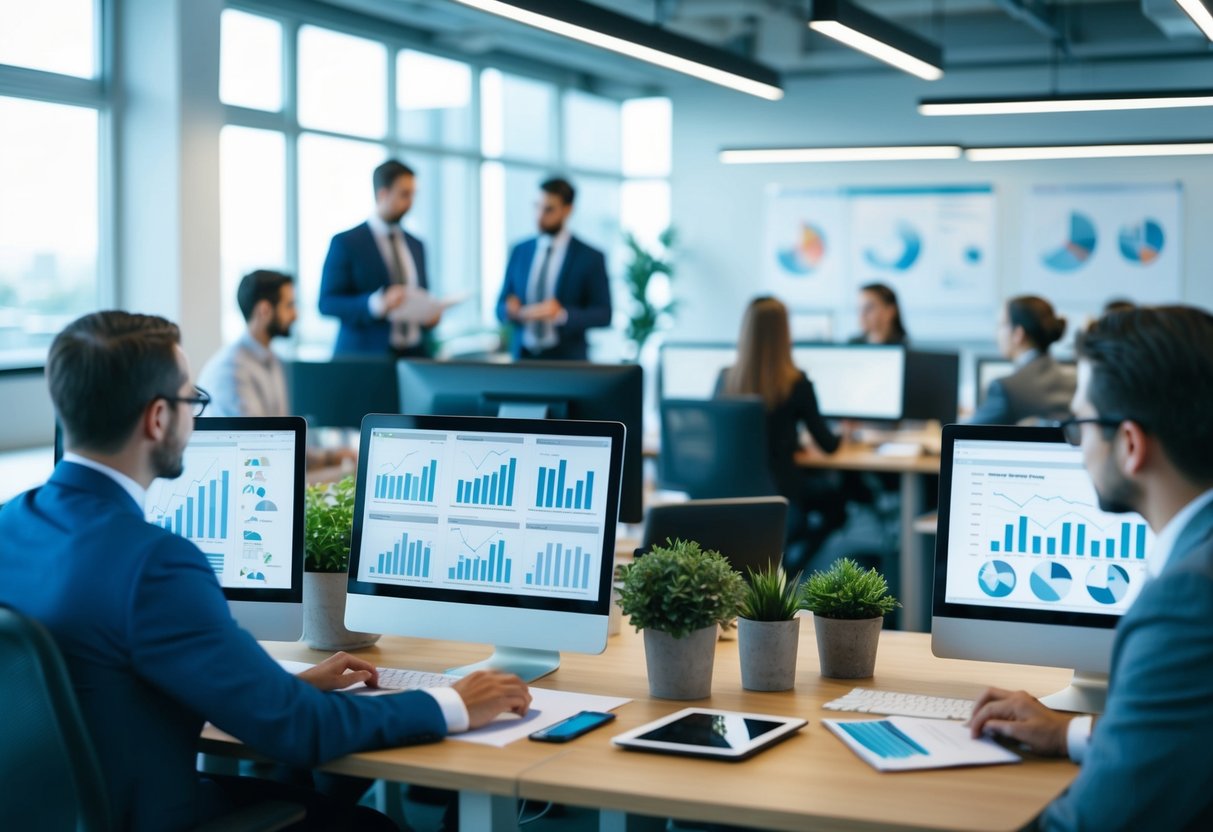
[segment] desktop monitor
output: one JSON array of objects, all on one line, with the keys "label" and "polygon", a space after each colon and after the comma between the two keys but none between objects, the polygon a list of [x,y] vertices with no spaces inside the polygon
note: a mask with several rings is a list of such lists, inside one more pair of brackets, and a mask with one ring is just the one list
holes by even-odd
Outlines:
[{"label": "desktop monitor", "polygon": [[606,645],[625,430],[618,422],[434,416],[369,415],[362,426],[345,624],[355,630],[493,644],[496,652],[487,661],[448,672],[462,674],[484,666],[509,670],[529,681],[557,669],[560,651],[602,653]]},{"label": "desktop monitor", "polygon": [[943,432],[931,647],[936,656],[1072,668],[1076,672],[1069,688],[1041,700],[1054,709],[1094,713],[1102,710],[1115,625],[1133,602],[1147,577],[1145,557],[1154,537],[1140,515],[1104,513],[1082,462],[1081,450],[1066,443],[1058,428],[948,425]]},{"label": "desktop monitor", "polygon": [[899,346],[861,345],[794,344],[793,349],[794,364],[806,373],[812,382],[821,412],[828,418],[895,421],[902,418],[906,364],[906,350]]},{"label": "desktop monitor", "polygon": [[399,399],[395,362],[385,357],[334,357],[331,361],[317,362],[292,361],[284,364],[293,414],[303,417],[311,428],[328,427],[358,429],[366,413],[394,412]]},{"label": "desktop monitor", "polygon": [[756,572],[781,565],[786,533],[787,498],[775,496],[693,500],[651,507],[646,518],[642,543],[636,554],[646,554],[654,547],[676,540],[696,540],[704,549],[719,551],[736,570],[745,574],[749,569]]},{"label": "desktop monitor", "polygon": [[643,521],[641,449],[643,378],[639,365],[604,365],[581,362],[528,361],[510,364],[449,361],[405,360],[398,363],[401,413],[417,415],[487,416],[608,421],[622,422],[627,430],[624,453],[623,486],[618,519],[632,524]]},{"label": "desktop monitor", "polygon": [[960,359],[958,353],[929,352],[908,348],[905,352],[905,378],[903,415],[905,419],[938,421],[943,424],[955,422],[958,416]]},{"label": "desktop monitor", "polygon": [[659,354],[659,363],[657,384],[660,399],[707,399],[713,396],[720,373],[735,364],[737,353],[736,344],[723,342],[667,342],[662,344]]}]

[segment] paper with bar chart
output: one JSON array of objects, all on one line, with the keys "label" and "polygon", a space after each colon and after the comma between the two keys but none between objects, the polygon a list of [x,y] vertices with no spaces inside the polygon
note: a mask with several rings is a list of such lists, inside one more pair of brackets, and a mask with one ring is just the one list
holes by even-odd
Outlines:
[{"label": "paper with bar chart", "polygon": [[598,597],[601,577],[611,442],[605,438],[385,429],[374,430],[369,447],[362,542],[360,546],[359,579],[377,583],[588,600]]},{"label": "paper with bar chart", "polygon": [[294,432],[232,432],[196,431],[184,453],[184,473],[175,480],[156,479],[150,486],[144,512],[148,521],[193,541],[204,553],[224,587],[289,588],[291,584],[292,523],[290,514],[294,476]]},{"label": "paper with bar chart", "polygon": [[949,535],[954,556],[949,558],[948,601],[954,603],[1121,615],[1131,604],[1146,577],[1146,560],[1154,535],[1139,514],[1110,514],[1099,509],[1098,499],[1077,449],[1040,443],[1053,450],[1024,458],[965,458],[959,453],[954,463]]}]

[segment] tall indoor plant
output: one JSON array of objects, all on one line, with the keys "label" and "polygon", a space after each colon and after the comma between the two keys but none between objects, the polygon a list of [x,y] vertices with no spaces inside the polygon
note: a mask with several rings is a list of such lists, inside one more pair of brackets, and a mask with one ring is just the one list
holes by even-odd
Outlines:
[{"label": "tall indoor plant", "polygon": [[644,631],[646,663],[651,695],[671,699],[697,699],[709,697],[718,627],[736,616],[744,594],[744,580],[718,551],[704,550],[697,542],[678,540],[657,547],[621,569],[620,606],[636,629]]},{"label": "tall indoor plant", "polygon": [[668,285],[674,274],[670,253],[676,242],[677,235],[674,227],[668,227],[658,237],[659,250],[651,251],[642,245],[631,232],[626,233],[624,239],[630,255],[625,272],[625,282],[631,302],[626,336],[633,345],[634,358],[637,362],[648,339],[671,319],[676,310],[677,302],[669,296]]},{"label": "tall indoor plant", "polygon": [[336,483],[308,485],[305,495],[305,569],[303,589],[304,615],[304,640],[313,650],[347,650],[370,646],[378,640],[378,635],[348,630],[344,625],[345,601],[350,554],[355,496],[354,478],[350,476]]},{"label": "tall indoor plant", "polygon": [[876,569],[865,570],[851,559],[843,558],[834,562],[828,570],[814,572],[802,587],[801,603],[804,609],[812,611],[820,661],[821,675],[836,678],[866,678],[873,675],[879,636],[884,616],[900,605],[889,593],[887,581]]},{"label": "tall indoor plant", "polygon": [[794,687],[799,637],[799,621],[795,620],[800,607],[799,573],[790,580],[778,565],[773,564],[760,571],[749,570],[747,582],[738,620],[738,636],[742,685],[746,690],[765,691],[787,690]]}]

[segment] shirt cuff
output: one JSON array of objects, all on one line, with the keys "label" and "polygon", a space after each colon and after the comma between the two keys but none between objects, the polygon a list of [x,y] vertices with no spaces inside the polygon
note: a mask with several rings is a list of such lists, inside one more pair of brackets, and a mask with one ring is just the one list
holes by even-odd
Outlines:
[{"label": "shirt cuff", "polygon": [[1069,758],[1075,763],[1082,764],[1089,745],[1092,728],[1092,717],[1088,715],[1074,718],[1069,722],[1067,729],[1067,750]]},{"label": "shirt cuff", "polygon": [[384,298],[384,291],[382,288],[369,295],[367,304],[369,312],[373,318],[381,320],[386,317],[387,312],[386,305]]},{"label": "shirt cuff", "polygon": [[562,308],[552,323],[556,326],[563,326],[567,324],[569,317],[568,311],[566,308]]},{"label": "shirt cuff", "polygon": [[460,694],[452,688],[435,687],[422,689],[423,692],[433,697],[441,709],[447,728],[448,733],[460,733],[468,730],[470,722],[468,711]]}]

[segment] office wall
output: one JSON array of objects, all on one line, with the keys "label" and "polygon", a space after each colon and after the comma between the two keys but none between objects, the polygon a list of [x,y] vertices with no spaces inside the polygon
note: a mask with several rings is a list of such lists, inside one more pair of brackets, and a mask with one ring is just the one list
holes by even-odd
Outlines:
[{"label": "office wall", "polygon": [[[789,165],[722,165],[716,158],[721,147],[809,145],[962,143],[975,145],[1190,139],[1209,140],[1210,117],[1207,111],[1185,110],[965,118],[925,118],[915,113],[918,98],[1028,94],[1049,89],[1048,73],[1038,70],[951,73],[933,85],[900,73],[879,72],[837,80],[791,80],[782,102],[770,103],[700,84],[681,85],[672,93],[674,117],[672,215],[683,242],[675,291],[683,300],[677,332],[679,338],[716,338],[736,331],[743,306],[761,285],[766,186],[773,183],[795,187],[814,187],[991,183],[997,194],[998,293],[1002,298],[1018,291],[1022,203],[1033,184],[1117,183],[1181,181],[1184,189],[1183,268],[1182,300],[1213,308],[1213,237],[1207,230],[1213,217],[1213,157],[1055,161],[1004,163],[938,162]],[[1063,91],[1213,86],[1213,65],[1206,63],[1135,64],[1062,71]],[[856,331],[853,308],[835,310],[835,336],[843,337]],[[935,333],[915,329],[910,319],[911,334],[921,343],[939,339]],[[1106,297],[1091,297],[1090,308],[1097,310]]]}]

